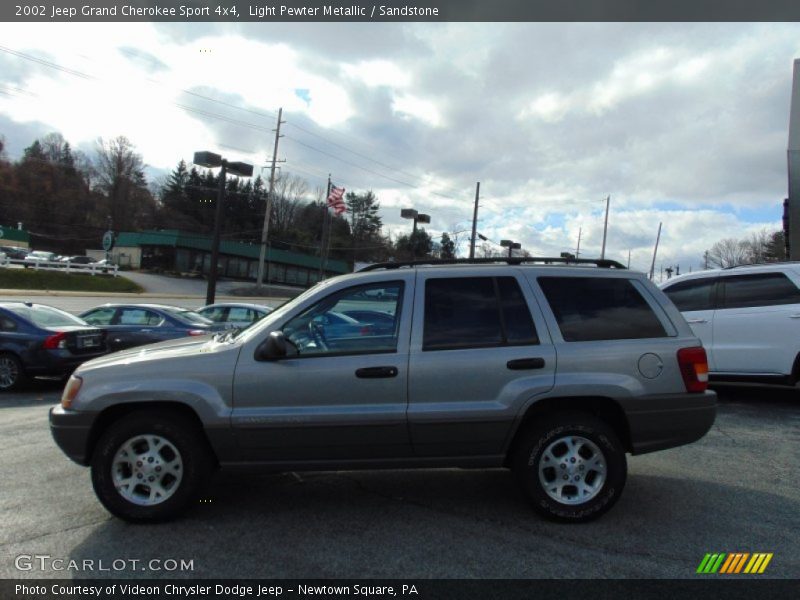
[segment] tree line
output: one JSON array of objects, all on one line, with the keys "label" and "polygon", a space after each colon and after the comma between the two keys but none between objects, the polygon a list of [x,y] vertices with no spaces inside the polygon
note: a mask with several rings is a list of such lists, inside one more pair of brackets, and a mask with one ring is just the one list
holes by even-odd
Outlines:
[{"label": "tree line", "polygon": [[741,265],[783,261],[786,257],[785,235],[782,230],[771,232],[765,229],[744,238],[726,238],[717,242],[704,252],[703,263],[705,268],[726,268]]},{"label": "tree line", "polygon": [[[31,233],[32,247],[66,254],[83,253],[86,248],[99,247],[103,232],[110,228],[116,231],[138,231],[148,229],[175,229],[205,235],[213,231],[220,174],[212,170],[200,169],[181,160],[169,174],[154,181],[147,180],[143,158],[129,140],[122,136],[109,140],[98,140],[92,155],[73,149],[60,133],[52,133],[32,142],[17,161],[8,160],[0,137],[0,224],[13,227],[20,223]],[[424,228],[392,239],[385,233],[378,199],[372,191],[346,193],[347,212],[340,216],[330,215],[330,258],[354,262],[372,262],[434,257],[455,258],[460,240],[445,233],[436,243]],[[310,254],[321,254],[327,190],[320,188],[311,190],[303,178],[287,173],[277,177],[273,191],[269,229],[269,243],[272,247]],[[268,183],[259,175],[251,179],[230,177],[225,181],[226,197],[221,226],[223,239],[260,243],[268,190]]]}]

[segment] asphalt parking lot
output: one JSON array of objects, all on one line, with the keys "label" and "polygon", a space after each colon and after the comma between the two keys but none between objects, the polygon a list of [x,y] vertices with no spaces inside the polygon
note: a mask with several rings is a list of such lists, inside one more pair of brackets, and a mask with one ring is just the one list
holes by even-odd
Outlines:
[{"label": "asphalt parking lot", "polygon": [[[188,517],[165,525],[132,526],[109,516],[93,496],[88,470],[71,463],[54,445],[47,428],[47,410],[60,396],[58,383],[38,383],[26,392],[0,395],[0,521],[0,578],[180,577],[223,578],[257,577],[548,578],[691,578],[706,552],[774,552],[774,557],[763,577],[797,578],[800,574],[800,390],[722,388],[718,422],[704,439],[693,445],[629,459],[630,477],[619,505],[600,520],[589,524],[565,526],[543,521],[532,512],[508,472],[456,470],[267,474],[218,472],[204,499]],[[94,571],[55,571],[51,559],[94,561]],[[193,560],[191,571],[153,570],[170,560]],[[48,556],[47,565],[23,559],[21,571],[15,565],[19,556]]]}]

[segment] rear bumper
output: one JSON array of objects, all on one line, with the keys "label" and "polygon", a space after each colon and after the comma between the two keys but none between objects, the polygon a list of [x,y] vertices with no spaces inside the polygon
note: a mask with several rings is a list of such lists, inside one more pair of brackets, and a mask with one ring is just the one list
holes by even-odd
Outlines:
[{"label": "rear bumper", "polygon": [[96,417],[96,413],[85,413],[67,410],[58,405],[50,409],[49,417],[51,433],[57,445],[72,461],[84,466],[88,466],[90,458],[89,453],[89,444],[91,429]]},{"label": "rear bumper", "polygon": [[642,454],[688,444],[700,439],[710,430],[716,418],[716,393],[711,390],[701,394],[681,394],[655,395],[621,400],[620,403],[627,416],[633,454]]},{"label": "rear bumper", "polygon": [[68,350],[64,349],[59,349],[51,350],[41,349],[36,352],[25,357],[24,365],[26,373],[32,376],[41,375],[67,375],[71,373],[82,364],[90,360],[107,354],[106,350],[96,352],[81,354],[74,354]]}]

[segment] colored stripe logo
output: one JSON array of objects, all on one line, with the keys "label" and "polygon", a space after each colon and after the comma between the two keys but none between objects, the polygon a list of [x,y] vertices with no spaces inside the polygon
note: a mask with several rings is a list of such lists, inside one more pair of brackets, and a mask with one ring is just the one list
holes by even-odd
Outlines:
[{"label": "colored stripe logo", "polygon": [[706,553],[695,573],[702,574],[759,574],[764,573],[773,556],[773,553]]}]

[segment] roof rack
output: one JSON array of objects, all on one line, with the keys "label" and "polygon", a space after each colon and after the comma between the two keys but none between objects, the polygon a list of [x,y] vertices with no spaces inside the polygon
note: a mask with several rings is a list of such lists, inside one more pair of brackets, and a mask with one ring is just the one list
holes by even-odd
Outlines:
[{"label": "roof rack", "polygon": [[595,259],[552,257],[494,257],[490,258],[435,259],[391,262],[375,263],[362,268],[357,272],[363,272],[384,269],[395,269],[403,267],[411,267],[433,265],[479,264],[488,264],[505,263],[509,265],[519,265],[525,263],[556,264],[588,264],[603,268],[626,269],[624,265],[616,261],[608,259]]}]

